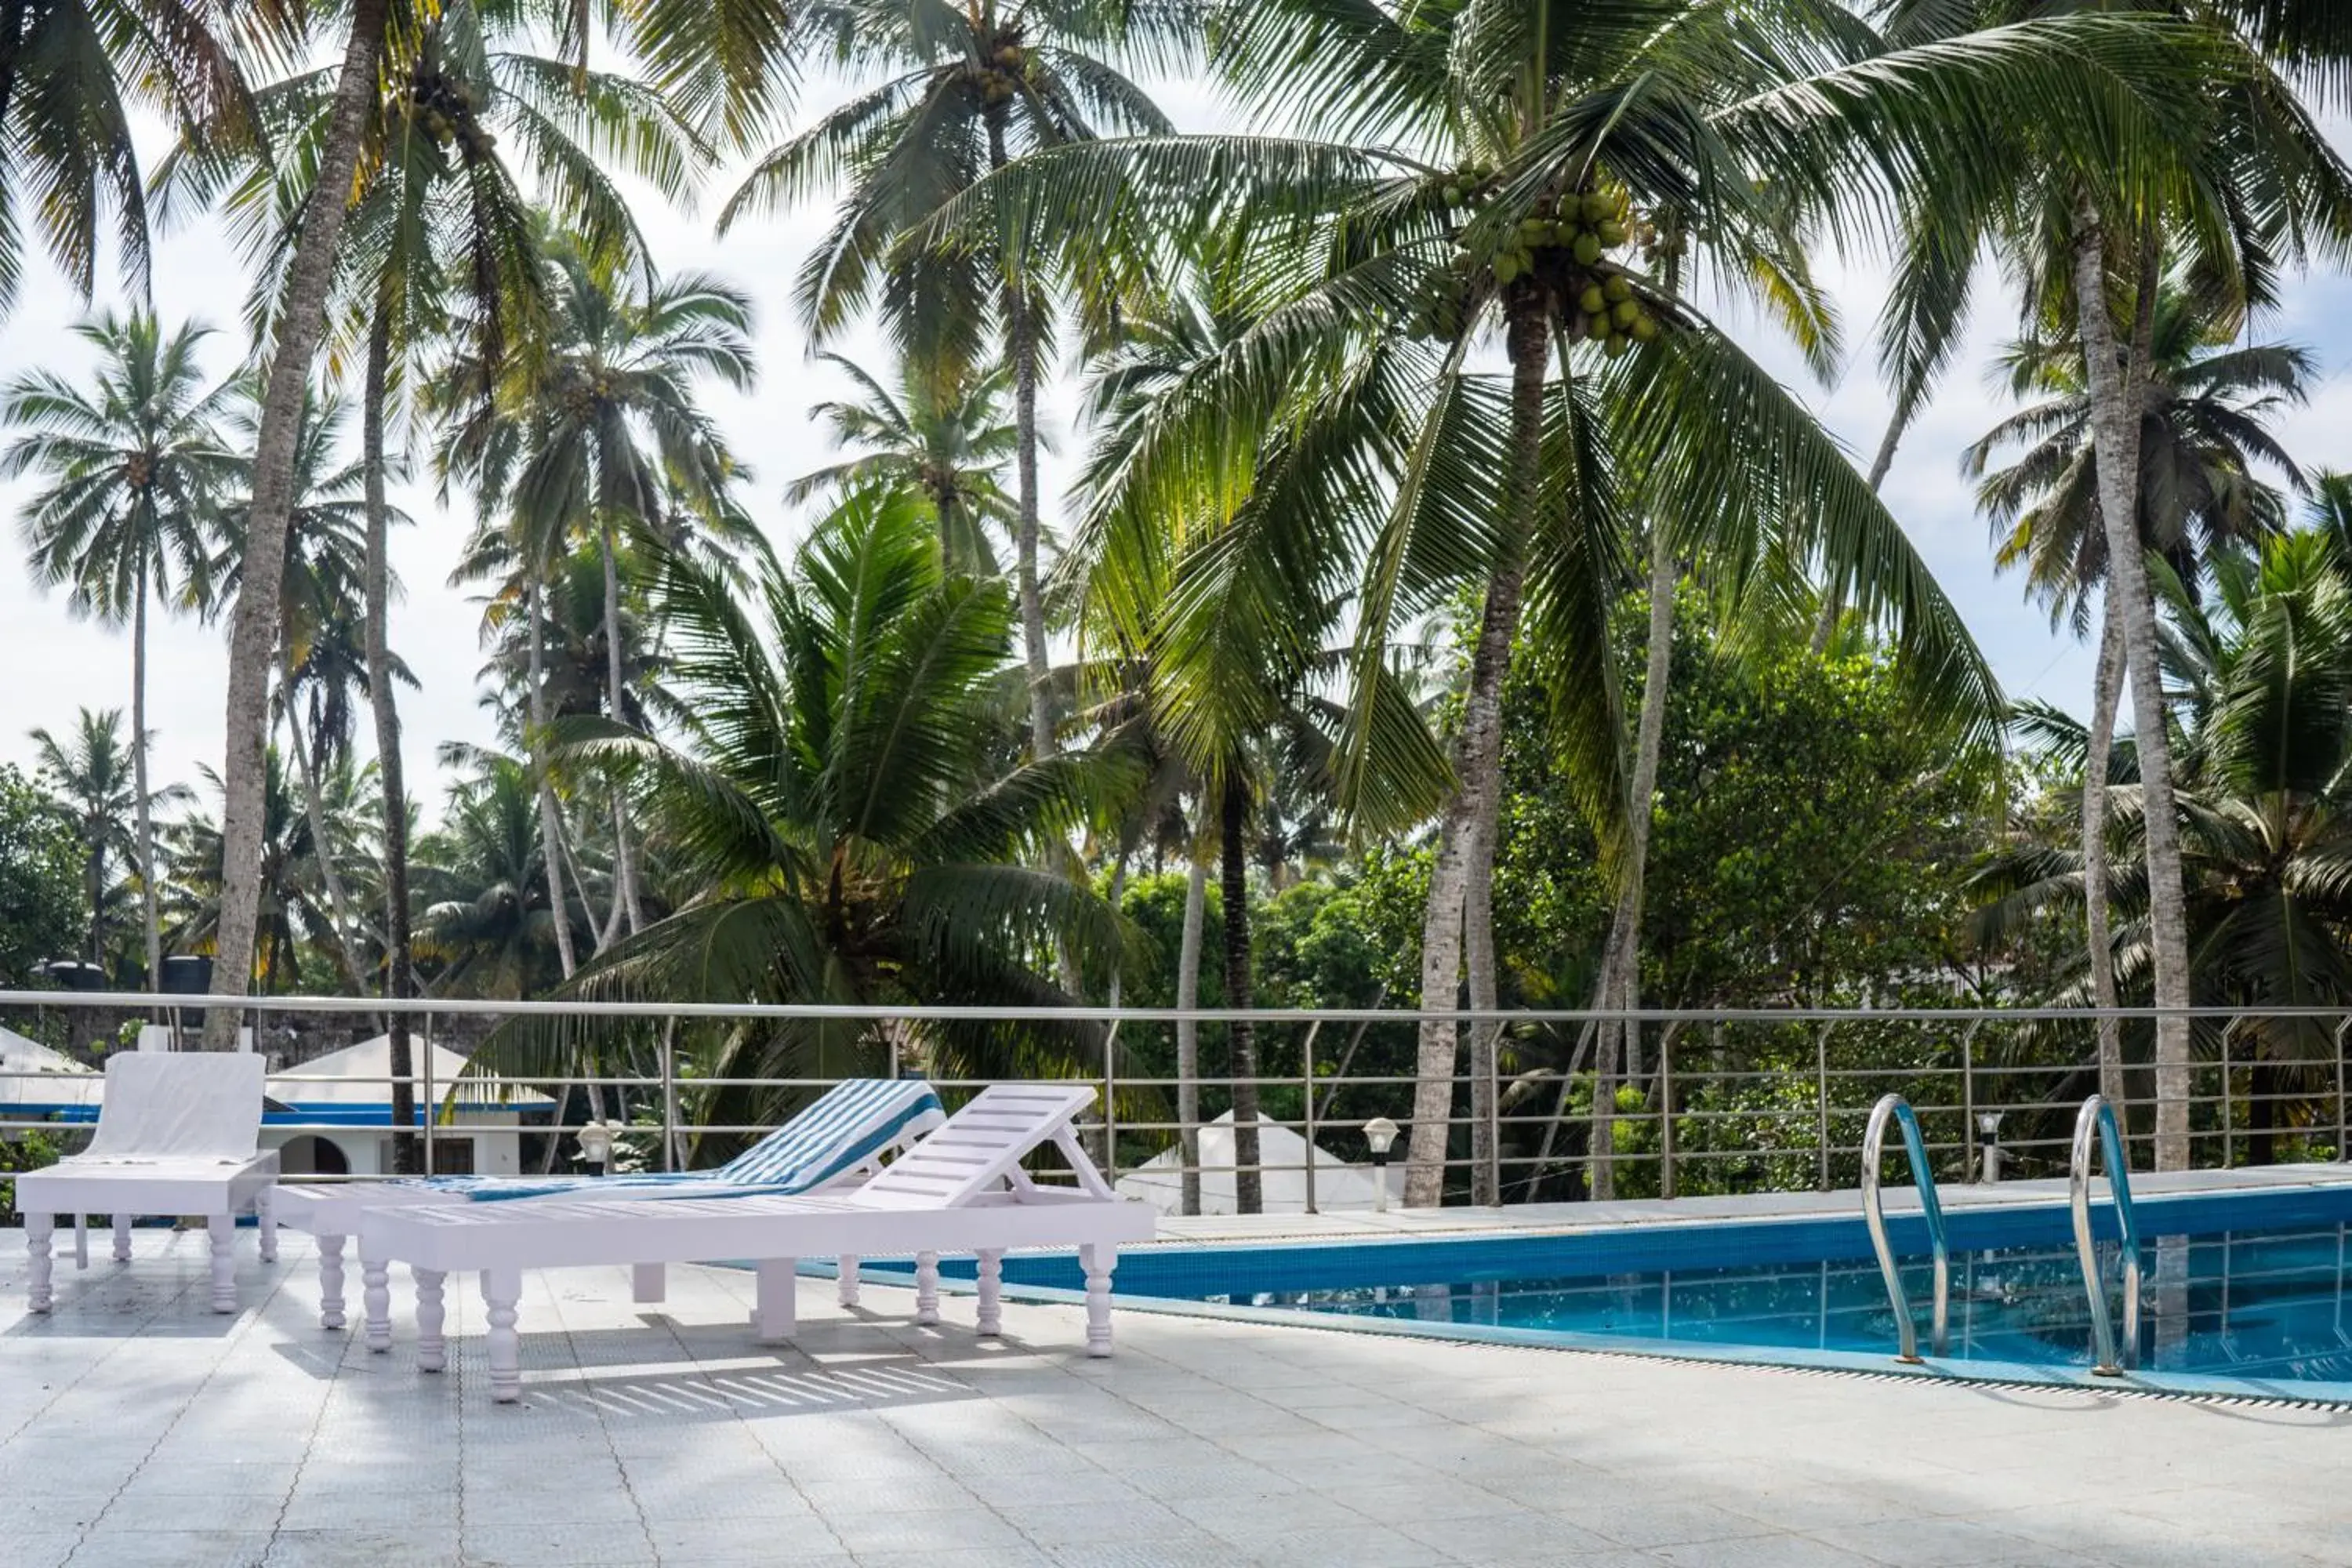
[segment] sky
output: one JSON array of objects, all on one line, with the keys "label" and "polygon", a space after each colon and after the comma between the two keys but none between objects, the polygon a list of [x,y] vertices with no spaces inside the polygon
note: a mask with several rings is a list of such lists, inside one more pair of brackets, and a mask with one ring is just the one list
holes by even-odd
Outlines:
[{"label": "sky", "polygon": [[[1885,500],[1961,613],[2009,695],[2086,709],[2092,673],[2091,653],[2025,601],[2016,578],[1995,575],[1986,532],[1958,468],[1958,452],[2007,412],[2006,395],[1988,386],[1983,371],[2014,325],[1992,285],[1983,289],[1965,354],[1906,439],[1883,489]],[[735,182],[730,172],[713,177],[697,213],[644,205],[640,217],[664,269],[705,268],[751,293],[761,377],[748,395],[710,385],[705,402],[737,452],[754,468],[749,508],[780,550],[789,548],[806,523],[780,500],[785,482],[829,460],[824,432],[808,417],[812,403],[847,391],[839,373],[815,359],[791,310],[791,279],[828,219],[818,206],[743,225],[719,241],[709,220]],[[473,521],[466,497],[444,505],[427,480],[395,488],[393,498],[415,521],[394,535],[394,565],[406,590],[394,609],[391,641],[422,683],[402,696],[406,774],[428,820],[436,817],[442,782],[433,754],[441,741],[494,742],[491,720],[479,704],[479,605],[446,579]],[[129,709],[131,659],[128,633],[71,617],[61,592],[41,590],[26,570],[15,520],[33,481],[0,481],[0,760],[31,765],[36,727],[65,732],[80,707]],[[156,780],[197,783],[199,765],[220,765],[226,671],[226,627],[167,617],[151,625],[149,709]],[[1850,349],[1841,374],[1824,386],[1759,323],[1729,314],[1730,325],[1865,464],[1884,428],[1887,402],[1867,352],[1868,330],[1884,291],[1883,273],[1867,258],[1822,258],[1822,273],[1843,313]],[[2293,284],[2284,310],[2255,329],[2263,338],[2303,342],[2315,352],[2322,373],[2310,403],[2278,422],[2284,447],[2310,468],[2352,466],[2352,280],[2318,275]],[[153,304],[167,326],[193,319],[217,328],[208,362],[224,374],[238,357],[247,271],[215,225],[200,223],[160,237],[153,273]],[[72,330],[87,308],[64,280],[36,261],[13,314],[0,323],[0,378],[39,367],[83,376],[93,356]],[[1043,467],[1050,519],[1071,469],[1073,385],[1066,380],[1047,392],[1045,414],[1062,437]],[[1236,116],[1192,82],[1149,84],[1180,129],[1235,124]],[[826,346],[887,375],[887,357],[870,332],[854,332]],[[121,289],[102,285],[96,305],[123,305]]]}]

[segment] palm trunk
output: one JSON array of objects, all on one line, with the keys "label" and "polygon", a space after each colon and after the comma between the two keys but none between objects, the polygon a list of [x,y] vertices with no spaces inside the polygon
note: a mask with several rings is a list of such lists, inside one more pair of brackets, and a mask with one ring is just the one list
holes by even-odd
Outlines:
[{"label": "palm trunk", "polygon": [[[2137,523],[2140,418],[2133,394],[2137,370],[2122,363],[2108,305],[2104,226],[2087,197],[2078,202],[2074,240],[2079,330],[2088,376],[2099,499],[2109,553],[2110,594],[2118,605],[2141,782],[2156,1006],[2163,1010],[2156,1023],[2157,1170],[2186,1170],[2189,1162],[2190,986],[2184,889],[2168,736],[2158,658],[2158,617]],[[2152,304],[2153,289],[2142,288],[2141,310]]]},{"label": "palm trunk", "polygon": [[[1037,449],[1037,346],[1030,298],[1017,279],[1008,274],[1003,286],[1007,341],[1013,371],[1016,426],[1016,472],[1018,494],[1015,574],[1029,692],[1032,753],[1040,760],[1055,752],[1054,720],[1038,559],[1041,530]],[[986,114],[992,170],[1003,168],[1008,161],[1003,106],[992,106]]]},{"label": "palm trunk", "polygon": [[[1494,847],[1480,837],[1486,792],[1499,788],[1502,695],[1520,610],[1524,566],[1519,536],[1505,542],[1490,574],[1461,725],[1454,745],[1455,788],[1444,809],[1424,919],[1420,1002],[1424,1010],[1453,1007],[1460,984],[1472,867],[1483,859],[1490,866]],[[1449,1018],[1427,1018],[1421,1025],[1404,1200],[1407,1206],[1433,1206],[1442,1202],[1458,1050],[1456,1025]],[[1522,302],[1513,307],[1507,336],[1513,379],[1513,418],[1509,515],[1528,528],[1537,501],[1547,349],[1546,321],[1540,307]]]},{"label": "palm trunk", "polygon": [[[1225,1006],[1244,1012],[1254,1005],[1249,916],[1247,901],[1245,835],[1249,805],[1247,784],[1236,773],[1223,783],[1221,804],[1221,889]],[[1257,1064],[1254,1026],[1244,1016],[1229,1026],[1229,1064],[1233,1080],[1233,1128],[1235,1170],[1235,1213],[1263,1213]]]},{"label": "palm trunk", "polygon": [[294,704],[295,670],[289,645],[281,639],[279,684],[281,707],[289,724],[290,744],[304,800],[305,814],[333,927],[335,960],[356,996],[365,989],[352,952],[356,927],[341,878],[334,866],[323,797],[310,747]]},{"label": "palm trunk", "polygon": [[535,775],[543,844],[542,850],[553,931],[562,978],[569,980],[577,967],[564,895],[561,862],[562,845],[560,816],[543,754],[545,725],[543,598],[547,563],[543,557],[536,565],[528,597],[528,612],[530,617],[529,648],[529,696],[532,731],[530,750]]},{"label": "palm trunk", "polygon": [[[1176,1026],[1177,1098],[1180,1155],[1183,1168],[1180,1180],[1181,1213],[1191,1216],[1201,1212],[1199,1025],[1181,1018]],[[1199,1007],[1200,971],[1208,861],[1196,846],[1191,860],[1182,923],[1176,987],[1176,1005],[1181,1012]]]},{"label": "palm trunk", "polygon": [[[415,990],[409,911],[407,818],[400,727],[388,641],[389,528],[384,431],[390,348],[390,319],[381,302],[371,328],[363,382],[362,421],[366,539],[364,563],[364,650],[377,755],[383,832],[385,968],[382,986],[386,998],[408,997]],[[386,1017],[394,1125],[399,1130],[394,1146],[395,1171],[411,1174],[418,1169],[418,1142],[408,1131],[415,1121],[414,1061],[407,1015],[393,1009]]]},{"label": "palm trunk", "polygon": [[146,990],[159,994],[161,953],[159,901],[154,869],[154,841],[149,778],[146,709],[146,677],[148,571],[143,551],[136,567],[133,638],[132,747],[138,864],[142,886]]},{"label": "palm trunk", "polygon": [[[1469,1006],[1475,1011],[1493,1012],[1499,1005],[1492,917],[1493,868],[1499,826],[1499,768],[1478,802],[1476,836],[1487,852],[1471,858],[1466,866],[1464,916],[1464,956]],[[1474,1021],[1469,1027],[1469,1070],[1472,1124],[1470,1201],[1475,1205],[1499,1205],[1497,1095],[1499,1022]]]},{"label": "palm trunk", "polygon": [[[271,656],[281,634],[283,572],[301,414],[325,312],[367,111],[378,90],[378,62],[388,7],[385,0],[355,0],[331,115],[293,247],[253,458],[253,487],[240,590],[234,616],[225,718],[222,894],[215,934],[215,993],[240,996],[250,990],[259,904],[267,711]],[[236,1009],[215,1008],[207,1015],[205,1045],[215,1049],[233,1048],[241,1016]]]},{"label": "palm trunk", "polygon": [[2095,1022],[2100,1094],[2124,1115],[2126,1098],[2120,1022],[2112,1012],[2118,1005],[2108,904],[2110,868],[2106,839],[2108,773],[2125,660],[2116,594],[2109,592],[2105,596],[2091,721],[2086,740],[2086,757],[2081,808],[2086,942],[2094,1001],[2100,1013]]},{"label": "palm trunk", "polygon": [[[604,607],[607,649],[607,704],[614,723],[625,723],[619,585],[615,537],[608,517],[602,529],[604,565]],[[612,812],[615,838],[615,873],[630,933],[634,935],[643,928],[643,914],[636,884],[624,792],[617,779],[612,783]]]},{"label": "palm trunk", "polygon": [[[1639,1007],[1641,927],[1648,849],[1668,697],[1677,573],[1669,536],[1661,522],[1652,527],[1646,661],[1633,773],[1628,794],[1624,879],[1615,913],[1603,978],[1605,1006],[1628,1015]],[[1638,1071],[1638,1026],[1629,1017],[1601,1024],[1593,1108],[1590,1194],[1595,1200],[1613,1197],[1614,1106],[1618,1071]]]}]

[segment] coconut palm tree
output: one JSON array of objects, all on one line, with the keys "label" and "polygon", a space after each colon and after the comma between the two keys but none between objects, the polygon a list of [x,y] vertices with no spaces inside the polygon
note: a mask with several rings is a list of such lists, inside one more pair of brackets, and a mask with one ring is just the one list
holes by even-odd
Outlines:
[{"label": "coconut palm tree", "polygon": [[241,13],[163,0],[14,0],[0,11],[0,33],[10,44],[0,55],[0,231],[13,237],[0,251],[0,314],[14,307],[26,250],[16,239],[29,222],[60,271],[88,300],[110,250],[134,289],[144,293],[151,259],[148,202],[132,130],[138,110],[157,111],[175,121],[217,123],[224,137],[250,138],[255,131],[238,56],[243,45],[266,50],[298,44],[302,13],[275,0]]},{"label": "coconut palm tree", "polygon": [[[1234,11],[1218,57],[1237,87],[1323,139],[1208,135],[1076,145],[1036,153],[947,205],[909,244],[1011,243],[1025,265],[1082,254],[1103,288],[1130,294],[1180,275],[1209,241],[1252,255],[1265,300],[1257,327],[1190,382],[1133,458],[1129,488],[1173,512],[1206,488],[1235,485],[1242,455],[1274,438],[1314,449],[1321,489],[1303,489],[1264,535],[1265,563],[1339,560],[1355,580],[1359,685],[1387,668],[1390,629],[1475,584],[1483,593],[1424,930],[1423,1002],[1442,1008],[1459,992],[1467,932],[1486,927],[1502,680],[1522,619],[1554,664],[1568,784],[1619,844],[1628,807],[1605,630],[1625,548],[1643,518],[1664,519],[1675,559],[1711,556],[1725,575],[1805,571],[1840,584],[1893,634],[1926,711],[1990,732],[2000,710],[1980,656],[1891,518],[1811,416],[1754,364],[1675,281],[1684,276],[1748,280],[1816,355],[1834,349],[1833,325],[1793,239],[1809,215],[1836,213],[1842,234],[1871,228],[1894,188],[2008,190],[2011,171],[1977,157],[1979,120],[2033,120],[2053,145],[2112,158],[2119,126],[2137,160],[2176,142],[2177,100],[2205,62],[2154,49],[2140,18],[2078,15],[1886,55],[1828,13],[1539,4],[1391,8],[1276,0]],[[1436,1201],[1460,1041],[1449,1020],[1433,1020],[1423,1038],[1408,1198]],[[1336,772],[1351,797],[1374,749],[1405,742],[1393,705],[1358,701]],[[1510,374],[1498,383],[1471,356],[1499,340]]]},{"label": "coconut palm tree", "polygon": [[957,5],[936,0],[818,0],[800,11],[798,38],[856,85],[854,97],[766,153],[719,215],[720,233],[748,215],[781,209],[837,189],[844,198],[832,229],[804,265],[795,289],[813,335],[831,335],[878,296],[902,353],[931,373],[961,376],[976,354],[993,303],[1013,395],[1015,493],[1014,564],[1028,675],[1032,753],[1041,757],[1053,749],[1055,718],[1041,580],[1038,385],[1050,342],[1052,300],[983,244],[944,253],[891,255],[894,241],[949,199],[1025,153],[1111,134],[1165,134],[1170,125],[1147,95],[1118,68],[1123,60],[1179,68],[1196,50],[1209,7],[1196,0],[978,0]]},{"label": "coconut palm tree", "polygon": [[[369,680],[362,627],[367,525],[362,464],[340,461],[339,447],[346,409],[340,397],[314,395],[308,405],[297,457],[296,500],[286,557],[285,618],[274,710],[284,720],[312,841],[331,845],[324,778],[351,759],[354,699]],[[347,895],[333,853],[318,860],[334,929],[333,954],[355,993],[364,987],[357,958],[366,929]],[[223,506],[224,547],[215,570],[225,591],[233,590],[242,574],[244,530],[250,492],[242,484]],[[247,377],[226,418],[236,449],[248,452],[258,426],[260,385]],[[394,659],[395,677],[415,684],[405,666]],[[235,459],[238,480],[249,479],[249,463]]]},{"label": "coconut palm tree", "polygon": [[19,525],[36,581],[65,587],[70,611],[131,627],[132,648],[131,753],[137,831],[132,858],[142,882],[147,984],[160,985],[161,944],[146,715],[147,635],[150,600],[200,610],[211,601],[214,511],[233,468],[219,430],[224,394],[206,387],[197,354],[208,330],[187,325],[167,334],[152,315],[106,313],[75,329],[100,355],[94,382],[86,389],[51,370],[15,377],[0,393],[0,424],[19,433],[0,458],[0,475],[37,475],[46,485],[24,510]]},{"label": "coconut palm tree", "polygon": [[[1128,782],[1133,771],[1114,756],[1073,752],[998,771],[1009,740],[997,680],[1013,639],[1013,605],[1001,583],[941,572],[930,522],[919,500],[900,490],[869,488],[849,496],[803,547],[790,573],[767,567],[748,600],[707,568],[673,555],[658,581],[686,709],[676,744],[599,718],[554,726],[572,757],[630,762],[672,838],[673,879],[700,890],[679,910],[608,951],[562,989],[577,996],[779,1002],[1054,1004],[1066,1000],[1039,962],[1065,943],[1085,962],[1103,963],[1119,941],[1118,917],[1091,889],[1031,866]],[[708,1077],[836,1076],[871,1054],[858,1026],[814,1023],[729,1029],[695,1039]],[[1083,1032],[995,1025],[903,1030],[898,1037],[943,1075],[1045,1070],[1097,1058]],[[546,1068],[562,1040],[518,1037],[509,1049]]]},{"label": "coconut palm tree", "polygon": [[1017,450],[1018,430],[1002,420],[1002,404],[1011,375],[1003,366],[979,373],[902,363],[900,390],[895,395],[869,374],[841,355],[822,352],[818,356],[850,377],[860,394],[855,401],[827,400],[811,407],[812,416],[829,425],[835,445],[856,454],[792,480],[783,499],[795,505],[826,490],[854,488],[876,479],[908,486],[926,500],[936,519],[946,569],[992,575],[1001,570],[990,536],[1017,528],[1017,510],[1002,487],[1003,469]]},{"label": "coconut palm tree", "polygon": [[[2072,319],[2082,345],[2100,512],[2110,563],[2108,599],[2120,650],[2107,661],[2131,692],[2148,821],[2143,839],[2151,887],[2158,1051],[2156,1166],[2184,1169],[2188,1160],[2190,963],[2168,728],[2164,722],[2158,591],[2135,536],[2143,399],[2168,249],[2208,296],[2270,305],[2281,270],[2352,236],[2352,175],[2267,56],[2326,41],[2307,27],[2309,0],[2264,0],[2221,5],[2185,3],[2148,8],[2169,52],[2202,62],[2202,84],[2181,102],[2184,120],[2162,157],[2150,161],[2116,145],[2104,157],[2055,145],[2031,114],[1976,128],[1979,142],[2011,172],[2006,190],[1994,181],[1969,192],[1897,191],[1904,245],[1882,330],[1900,425],[1953,355],[1979,258],[1995,253],[2019,284],[2027,321],[2059,312]],[[2039,0],[1896,0],[1882,8],[1890,38],[1927,47],[1955,28],[1998,25],[2073,9]],[[2108,744],[2113,718],[2095,710],[2093,749]],[[2086,821],[2085,854],[2097,857],[2096,835]]]},{"label": "coconut palm tree", "polygon": [[[141,801],[132,763],[121,737],[121,711],[82,709],[74,730],[61,740],[45,728],[33,730],[38,780],[57,800],[82,849],[84,893],[90,917],[83,951],[86,962],[103,964],[107,956],[106,920],[115,888],[109,868],[116,862],[141,868],[141,843],[135,823],[151,820],[153,810],[176,805],[186,798],[185,789],[174,784]],[[153,908],[152,889],[142,888],[148,908]]]},{"label": "coconut palm tree", "polygon": [[524,997],[539,994],[562,979],[552,933],[555,921],[546,900],[547,881],[538,859],[544,849],[536,816],[536,787],[528,764],[515,758],[491,754],[476,757],[478,771],[451,790],[439,827],[417,845],[418,894],[424,905],[420,925],[419,955],[436,967],[435,989],[444,994]]},{"label": "coconut palm tree", "polygon": [[[312,837],[308,818],[276,745],[268,752],[268,805],[256,973],[247,982],[268,992],[284,992],[299,984],[305,948],[324,948],[333,936],[333,915],[325,895],[323,861],[337,849]],[[218,969],[218,938],[225,887],[223,869],[224,839],[214,816],[196,810],[167,828],[165,841],[173,943],[187,951],[213,950]],[[360,771],[347,766],[328,781],[330,837],[347,845],[358,843],[365,829],[352,809],[362,785]],[[212,769],[198,767],[215,798],[225,793],[224,782]]]},{"label": "coconut palm tree", "polygon": [[[2279,531],[2285,523],[2285,504],[2255,470],[2269,467],[2298,490],[2305,488],[2302,473],[2264,426],[2282,407],[2304,402],[2315,365],[2308,352],[2294,344],[2236,344],[2243,312],[2213,313],[2209,301],[2176,284],[2158,296],[2151,321],[2140,417],[2137,536],[2143,549],[2162,558],[2193,603],[2212,561]],[[2083,631],[2094,595],[2107,587],[2109,538],[2101,517],[2088,384],[2078,334],[2062,321],[2056,331],[2013,344],[2005,357],[2010,392],[2037,400],[2003,421],[1963,454],[1963,470],[1979,480],[1979,505],[1994,527],[1997,563],[2025,570],[2028,593]],[[2124,671],[2120,595],[2106,593],[2084,776],[2105,778]],[[2107,791],[2086,788],[2081,799],[2087,951],[2112,952],[2107,904]],[[2097,1023],[2101,1093],[2120,1104],[2124,1099],[2121,1025],[2109,1015]],[[2092,967],[2092,997],[2103,1010],[2118,1005],[2111,963]],[[2011,456],[2008,466],[1989,471],[1996,454]]]},{"label": "coconut palm tree", "polygon": [[[2337,1006],[2352,996],[2352,900],[2339,869],[2352,854],[2352,563],[2331,533],[2314,530],[2272,538],[2257,561],[2229,554],[2211,567],[2211,592],[2204,604],[2168,585],[2168,681],[2176,694],[2182,837],[2195,1004],[2266,1009]],[[2042,911],[2079,905],[2089,876],[2063,799],[2032,836],[1994,858],[1982,875],[1984,931],[1996,940]],[[2256,1062],[2251,1121],[2256,1161],[2268,1159],[2278,1116],[2298,1086],[2332,1096],[2337,1042],[2322,1019],[2269,1016],[2236,1029],[2231,1054]],[[2124,853],[2108,873],[2108,898],[2121,918],[2114,957],[2081,954],[2085,977],[2110,963],[2139,995],[2151,988],[2147,885],[2131,851],[2146,826],[2134,746],[2124,743],[2112,765],[2113,826]],[[2029,711],[2026,731],[2063,773],[2083,778],[2091,740],[2082,722],[2053,709]]]},{"label": "coconut palm tree", "polygon": [[[623,667],[622,584],[624,539],[653,543],[677,529],[670,516],[678,502],[709,516],[731,512],[730,489],[750,474],[733,458],[696,398],[706,376],[742,390],[755,375],[749,299],[708,276],[688,273],[656,279],[637,296],[606,262],[560,241],[546,255],[551,314],[545,342],[456,425],[445,446],[444,468],[467,479],[486,516],[504,516],[511,557],[546,569],[579,541],[595,544],[604,570],[607,713],[624,720],[628,707]],[[625,811],[618,791],[614,795],[616,866],[630,932],[645,926]]]}]

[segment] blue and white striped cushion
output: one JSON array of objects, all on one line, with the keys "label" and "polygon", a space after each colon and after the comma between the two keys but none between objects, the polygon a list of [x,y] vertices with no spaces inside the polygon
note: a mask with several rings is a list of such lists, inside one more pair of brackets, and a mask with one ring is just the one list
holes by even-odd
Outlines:
[{"label": "blue and white striped cushion", "polygon": [[726,1164],[708,1172],[650,1173],[612,1177],[573,1176],[537,1178],[468,1176],[424,1177],[403,1184],[424,1185],[481,1202],[556,1195],[587,1190],[601,1197],[662,1197],[679,1188],[699,1196],[808,1193],[821,1187],[901,1140],[917,1122],[944,1115],[932,1087],[920,1080],[847,1079],[834,1086],[793,1118]]}]

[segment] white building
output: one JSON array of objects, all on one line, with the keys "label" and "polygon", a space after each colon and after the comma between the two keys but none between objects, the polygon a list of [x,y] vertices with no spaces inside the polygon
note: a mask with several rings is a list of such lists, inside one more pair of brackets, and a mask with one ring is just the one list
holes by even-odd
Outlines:
[{"label": "white building", "polygon": [[[279,1148],[284,1174],[389,1173],[393,1166],[390,1037],[380,1036],[273,1075],[268,1079],[263,1148]],[[455,1085],[461,1090],[445,1122],[436,1121],[433,1163],[440,1173],[517,1174],[521,1172],[520,1142],[527,1116],[544,1123],[556,1102],[536,1089],[491,1077],[464,1079],[467,1058],[436,1044],[430,1047],[429,1100],[423,1041],[412,1039],[412,1078],[420,1116],[441,1110]]]},{"label": "white building", "polygon": [[[1308,1212],[1307,1168],[1311,1146],[1300,1134],[1261,1116],[1259,1159],[1263,1212],[1272,1214]],[[1372,1167],[1349,1163],[1318,1147],[1313,1147],[1314,1212],[1372,1211],[1377,1205],[1380,1179],[1389,1183],[1391,1206],[1402,1206],[1404,1173],[1401,1164],[1381,1172]],[[1236,1212],[1234,1130],[1230,1110],[1199,1131],[1202,1215],[1231,1215]],[[1163,1214],[1181,1214],[1182,1154],[1178,1144],[1119,1177],[1115,1185],[1120,1196],[1143,1200]]]}]

